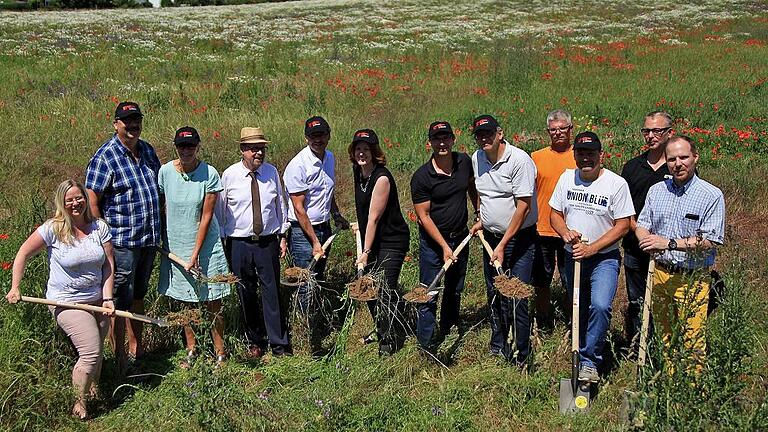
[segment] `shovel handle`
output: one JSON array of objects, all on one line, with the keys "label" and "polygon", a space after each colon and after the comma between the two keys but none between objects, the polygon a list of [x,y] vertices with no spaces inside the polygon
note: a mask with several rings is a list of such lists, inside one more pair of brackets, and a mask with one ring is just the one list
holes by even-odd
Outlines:
[{"label": "shovel handle", "polygon": [[[357,222],[350,224],[350,227],[355,234],[356,246],[356,252],[357,260],[359,261],[362,255],[362,240],[360,231],[359,226]],[[358,274],[362,273],[364,269],[364,263],[358,262],[356,266]]]},{"label": "shovel handle", "polygon": [[[177,255],[164,248],[160,246],[157,246],[156,249],[163,255],[173,262],[185,269],[189,264],[188,262]],[[189,273],[194,277],[198,279],[205,278],[207,277],[199,270],[195,268],[190,268]]]},{"label": "shovel handle", "polygon": [[[483,230],[477,231],[477,236],[479,237],[482,244],[485,250],[489,256],[489,258],[493,256],[493,251],[491,247],[484,237]],[[496,270],[498,274],[502,274],[501,264],[498,260],[494,260],[492,264]]]},{"label": "shovel handle", "polygon": [[[452,252],[453,256],[459,255],[469,242],[472,238],[472,234],[468,234],[456,248]],[[454,259],[448,259],[444,264],[442,268],[443,273],[454,263]]]},{"label": "shovel handle", "polygon": [[[572,318],[572,351],[578,353],[579,351],[579,339],[580,305],[580,291],[581,269],[581,260],[574,260],[573,293]],[[588,239],[582,236],[581,241],[583,243],[588,243]]]},{"label": "shovel handle", "polygon": [[323,243],[322,248],[322,253],[315,254],[313,257],[313,263],[315,263],[321,259],[337,235],[339,231],[335,232]]},{"label": "shovel handle", "polygon": [[655,268],[655,259],[651,257],[648,268],[648,272],[646,282],[646,287],[643,305],[642,323],[640,337],[638,359],[638,366],[642,367],[646,364],[647,350],[647,340],[649,325],[651,304],[652,302],[652,293]]},{"label": "shovel handle", "polygon": [[[111,311],[111,309],[92,305],[66,302],[33,297],[25,296],[21,296],[21,300],[26,302],[53,306],[71,309],[75,309],[93,312],[102,313]],[[114,315],[134,320],[161,326],[161,327],[168,326],[168,324],[165,320],[153,318],[148,316],[120,310],[114,310]]]}]

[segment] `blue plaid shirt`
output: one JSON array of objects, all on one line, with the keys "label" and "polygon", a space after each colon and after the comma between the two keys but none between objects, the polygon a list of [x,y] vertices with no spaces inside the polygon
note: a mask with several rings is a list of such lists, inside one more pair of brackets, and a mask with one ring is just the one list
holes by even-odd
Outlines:
[{"label": "blue plaid shirt", "polygon": [[[720,189],[694,175],[685,185],[677,187],[672,179],[667,179],[652,186],[649,191],[643,209],[638,217],[637,224],[655,234],[663,237],[676,239],[697,236],[717,244],[724,244],[725,216],[724,197]],[[656,260],[664,264],[689,269],[705,268],[714,264],[716,252],[714,249],[700,251],[666,251]]]},{"label": "blue plaid shirt", "polygon": [[152,146],[146,142],[139,139],[138,148],[140,159],[137,163],[127,148],[120,141],[115,134],[111,139],[103,144],[92,157],[87,167],[85,187],[101,195],[100,209],[103,217],[111,227],[112,241],[117,247],[141,247],[158,245],[160,240],[160,210],[157,177],[161,164]]}]

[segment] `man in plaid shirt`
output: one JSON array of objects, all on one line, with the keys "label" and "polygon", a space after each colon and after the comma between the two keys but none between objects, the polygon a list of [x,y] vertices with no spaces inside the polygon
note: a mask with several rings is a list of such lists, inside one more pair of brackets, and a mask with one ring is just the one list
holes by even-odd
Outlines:
[{"label": "man in plaid shirt", "polygon": [[[157,178],[161,164],[152,146],[139,138],[141,133],[143,116],[138,105],[133,102],[121,102],[116,108],[114,122],[115,133],[112,138],[101,146],[91,159],[86,170],[86,184],[93,214],[106,220],[111,228],[115,259],[115,305],[117,309],[143,313],[144,309],[143,299],[146,294],[155,256],[155,248],[160,242],[161,231],[160,222],[160,207]],[[139,321],[128,321],[128,352],[126,357],[124,342],[127,323],[121,319],[114,319],[111,337],[121,371],[125,369],[126,361],[131,362],[142,354],[141,337],[143,326]]]}]

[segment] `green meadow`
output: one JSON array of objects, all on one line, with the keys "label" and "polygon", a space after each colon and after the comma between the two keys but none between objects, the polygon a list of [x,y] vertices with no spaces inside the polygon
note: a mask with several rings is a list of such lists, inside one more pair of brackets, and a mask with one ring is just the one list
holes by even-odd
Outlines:
[{"label": "green meadow", "polygon": [[[569,348],[561,300],[555,304],[560,318],[553,332],[535,331],[531,366],[526,372],[487,355],[489,327],[479,243],[473,241],[459,328],[446,337],[435,359],[421,353],[412,337],[397,355],[379,359],[375,346],[358,342],[374,327],[366,308],[343,297],[344,285],[354,279],[354,237],[342,232],[330,256],[327,288],[338,300],[330,311],[324,358],[309,356],[305,324],[294,318],[295,357],[246,361],[235,294],[229,297],[225,307],[230,362],[214,372],[212,362],[199,361],[190,371],[176,367],[184,352],[178,328],[146,328],[149,352],[138,376],[118,379],[112,353],[108,349],[100,397],[90,406],[95,418],[82,424],[68,415],[74,399],[69,377],[77,354],[43,306],[0,303],[0,430],[206,430],[408,431],[543,430],[768,430],[768,325],[768,259],[765,254],[768,142],[768,8],[761,0],[694,3],[623,1],[553,2],[315,1],[253,5],[139,10],[107,10],[0,13],[0,292],[10,289],[10,265],[20,245],[38,224],[50,217],[52,192],[64,178],[84,179],[84,169],[95,149],[112,135],[112,117],[117,101],[136,100],[145,112],[143,138],[153,144],[163,162],[174,159],[173,132],[186,124],[201,131],[202,158],[221,171],[239,159],[237,141],[241,126],[261,126],[271,141],[267,159],[281,169],[303,146],[303,121],[311,115],[322,114],[332,125],[331,149],[337,156],[337,199],[347,219],[353,220],[354,202],[347,146],[356,128],[376,129],[398,183],[404,215],[413,214],[408,182],[415,169],[427,160],[426,128],[433,120],[449,120],[457,133],[457,149],[470,153],[475,149],[468,127],[473,117],[486,112],[497,116],[509,140],[529,152],[548,145],[545,120],[548,110],[564,107],[573,114],[576,131],[594,130],[605,143],[607,167],[615,171],[644,148],[640,128],[645,112],[665,109],[676,119],[675,130],[697,139],[701,150],[700,175],[724,190],[727,210],[727,244],[719,250],[718,266],[728,285],[707,325],[707,363],[698,377],[670,364],[686,362],[680,346],[664,348],[654,340],[650,364],[636,376],[634,363],[620,355],[626,299],[622,273],[609,336],[612,366],[588,415],[575,417],[558,414],[558,380],[569,375]],[[29,262],[21,291],[43,298],[48,271],[44,255]],[[417,226],[409,217],[413,242],[400,279],[405,292],[418,283]],[[629,423],[622,422],[619,409],[625,390],[635,391],[636,408]],[[153,292],[148,295],[148,315],[165,316],[173,306]],[[211,349],[205,323],[199,328],[202,346]]]}]

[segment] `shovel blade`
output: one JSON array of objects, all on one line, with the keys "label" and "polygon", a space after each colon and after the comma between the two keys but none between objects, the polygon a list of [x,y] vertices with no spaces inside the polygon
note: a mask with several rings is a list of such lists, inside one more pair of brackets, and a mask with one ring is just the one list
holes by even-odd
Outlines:
[{"label": "shovel blade", "polygon": [[588,412],[590,403],[590,387],[578,384],[576,394],[574,394],[571,379],[564,378],[560,380],[559,405],[559,410],[561,414],[580,413],[584,413]]}]

